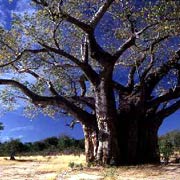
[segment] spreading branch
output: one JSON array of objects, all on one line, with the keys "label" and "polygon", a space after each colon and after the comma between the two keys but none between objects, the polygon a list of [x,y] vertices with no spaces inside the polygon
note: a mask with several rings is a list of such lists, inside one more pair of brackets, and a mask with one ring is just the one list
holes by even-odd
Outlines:
[{"label": "spreading branch", "polygon": [[147,30],[153,26],[154,26],[158,23],[151,24],[146,26],[137,32],[135,32],[134,27],[132,23],[132,21],[130,21],[131,23],[131,27],[132,25],[131,29],[132,33],[131,31],[132,35],[129,37],[130,38],[126,40],[117,50],[114,54],[113,56],[116,61],[117,61],[120,56],[128,49],[132,46],[135,45],[135,40],[142,34]]},{"label": "spreading branch", "polygon": [[156,115],[157,115],[158,118],[159,116],[159,119],[163,119],[169,116],[175,112],[179,109],[180,109],[180,100],[179,100],[170,106],[162,110],[160,110],[159,113],[158,111]]},{"label": "spreading branch", "polygon": [[171,69],[176,68],[176,65],[180,59],[180,48],[179,50],[175,52],[175,54],[170,60],[165,63],[158,69],[154,72],[150,73],[146,78],[145,80],[146,88],[146,92],[150,95],[155,87],[159,82]]},{"label": "spreading branch", "polygon": [[151,100],[149,103],[149,106],[154,105],[152,106],[156,105],[160,105],[160,104],[168,101],[173,100],[180,97],[180,86],[179,86],[174,89],[170,89],[165,93],[163,95]]},{"label": "spreading branch", "polygon": [[49,89],[52,94],[53,95],[58,96],[59,94],[56,90],[54,86],[51,81],[48,80],[43,77],[42,77],[38,74],[30,69],[25,68],[27,69],[21,69],[17,68],[14,64],[13,66],[18,73],[27,73],[31,75],[37,79],[41,79],[45,81],[48,86]]},{"label": "spreading branch", "polygon": [[129,39],[120,46],[113,56],[114,59],[117,60],[118,60],[119,57],[128,49],[135,44],[135,42],[136,36],[132,35]]},{"label": "spreading branch", "polygon": [[26,49],[24,50],[15,57],[15,59],[9,62],[1,64],[0,67],[5,67],[9,65],[11,65],[16,62],[20,60],[24,54],[29,53],[37,54],[38,53],[47,52],[48,50],[44,48],[42,49],[34,49],[36,50],[30,49]]},{"label": "spreading branch", "polygon": [[90,22],[90,26],[93,27],[94,30],[95,28],[104,15],[107,11],[108,9],[114,1],[115,0],[106,0],[105,2],[99,9],[93,17],[91,21]]},{"label": "spreading branch", "polygon": [[44,43],[39,42],[39,44],[48,50],[64,57],[70,60],[81,68],[89,80],[94,84],[98,83],[98,79],[99,81],[97,73],[93,70],[91,66],[86,63],[79,61],[79,59],[78,59],[72,55],[68,53],[63,50],[54,48],[50,46],[49,46]]},{"label": "spreading branch", "polygon": [[94,115],[90,114],[87,112],[78,107],[71,102],[66,99],[65,97],[61,96],[60,95],[51,97],[47,96],[41,96],[35,93],[28,88],[24,85],[14,80],[4,79],[0,79],[0,85],[9,85],[17,88],[24,94],[31,99],[32,103],[39,106],[39,105],[41,106],[54,105],[59,107],[65,111],[69,112],[75,117],[81,121],[82,123],[93,119],[94,117]]},{"label": "spreading branch", "polygon": [[81,29],[88,34],[89,34],[94,30],[89,25],[83,22],[82,22],[79,20],[73,17],[66,13],[61,11],[61,13],[60,17],[69,22],[75,25]]},{"label": "spreading branch", "polygon": [[73,97],[69,97],[68,100],[74,103],[79,103],[85,105],[89,107],[93,110],[95,110],[95,99],[93,97],[81,96],[71,96]]}]

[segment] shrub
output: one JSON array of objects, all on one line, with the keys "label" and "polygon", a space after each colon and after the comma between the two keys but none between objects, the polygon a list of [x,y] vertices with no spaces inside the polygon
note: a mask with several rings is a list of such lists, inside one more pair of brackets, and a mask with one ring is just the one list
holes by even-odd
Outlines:
[{"label": "shrub", "polygon": [[161,141],[159,144],[160,153],[162,154],[162,158],[165,164],[168,164],[169,162],[170,157],[173,153],[173,147],[172,143],[167,140],[163,140],[165,141]]}]

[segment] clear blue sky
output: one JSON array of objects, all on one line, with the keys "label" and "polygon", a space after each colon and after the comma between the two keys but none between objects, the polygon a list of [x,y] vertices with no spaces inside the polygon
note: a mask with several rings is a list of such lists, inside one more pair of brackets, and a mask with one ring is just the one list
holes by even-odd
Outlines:
[{"label": "clear blue sky", "polygon": [[[32,120],[28,119],[23,116],[22,108],[19,108],[17,111],[11,112],[1,117],[0,118],[0,122],[4,122],[3,123],[5,127],[4,131],[1,132],[0,136],[0,140],[4,140],[2,141],[8,140],[11,138],[19,138],[24,142],[34,141],[42,139],[51,136],[57,136],[63,134],[71,135],[72,136],[76,138],[81,138],[83,137],[83,133],[81,128],[80,125],[75,126],[75,127],[72,131],[69,127],[65,126],[68,120],[66,120],[63,118],[57,119],[59,118],[52,119],[48,117],[43,115],[39,115],[36,119]],[[8,3],[8,0],[0,0],[0,25],[1,25],[7,28],[11,28],[10,27],[11,16],[12,10],[21,13],[25,12],[23,11],[29,12],[33,11],[31,10],[33,9],[29,9],[28,0],[18,1],[16,0],[11,4]],[[179,111],[167,118],[164,122],[159,131],[159,134],[163,134],[169,131],[176,129],[180,129],[180,111]]]}]

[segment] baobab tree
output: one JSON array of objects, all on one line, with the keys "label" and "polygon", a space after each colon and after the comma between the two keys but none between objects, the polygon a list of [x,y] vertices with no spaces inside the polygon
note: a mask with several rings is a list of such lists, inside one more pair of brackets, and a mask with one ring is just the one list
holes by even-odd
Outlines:
[{"label": "baobab tree", "polygon": [[[180,39],[179,35],[180,31],[180,3],[176,1],[167,1],[163,0],[143,2],[137,1],[109,0],[67,1],[32,0],[33,12],[14,16],[12,30],[1,30],[1,71],[11,73],[12,79],[0,79],[0,85],[10,85],[14,91],[4,98],[7,102],[13,103],[17,98],[24,98],[31,104],[45,112],[70,114],[74,119],[71,125],[78,121],[83,127],[85,138],[85,147],[87,161],[96,161],[102,164],[132,164],[159,163],[159,153],[157,141],[157,132],[164,119],[179,109],[180,105],[180,49],[179,45]],[[26,75],[33,78],[17,78]]]}]

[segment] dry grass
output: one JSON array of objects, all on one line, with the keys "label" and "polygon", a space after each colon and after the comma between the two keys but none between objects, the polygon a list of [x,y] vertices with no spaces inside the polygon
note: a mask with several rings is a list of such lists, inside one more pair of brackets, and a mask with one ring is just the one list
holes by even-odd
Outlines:
[{"label": "dry grass", "polygon": [[[0,180],[3,176],[3,180],[11,180],[9,179],[18,180],[22,179],[25,177],[31,179],[33,176],[33,180],[37,179],[38,180],[42,179],[45,180],[55,180],[58,174],[60,174],[70,168],[68,166],[69,162],[74,162],[78,164],[82,164],[85,165],[85,156],[83,155],[79,156],[69,155],[63,155],[61,156],[26,156],[16,157],[16,161],[11,161],[10,162],[9,157],[0,157]],[[13,177],[15,173],[17,177]]]},{"label": "dry grass", "polygon": [[[180,165],[176,164],[172,164],[167,166],[154,166],[150,165],[138,166],[131,166],[114,168],[110,168],[94,167],[88,168],[85,163],[85,155],[78,156],[68,155],[64,155],[62,156],[42,156],[16,157],[17,161],[10,161],[8,158],[0,157],[0,179],[7,180],[50,180],[59,180],[61,179],[66,180],[71,179],[75,180],[86,179],[91,179],[91,177],[95,180],[101,180],[99,179],[108,180],[162,180],[160,179],[167,180],[180,180]],[[81,164],[84,166],[83,170],[76,169],[72,171],[68,166],[70,162],[74,162],[76,164]]]},{"label": "dry grass", "polygon": [[60,172],[67,169],[70,162],[74,162],[78,164],[84,164],[85,166],[85,156],[80,156],[82,157],[70,155],[65,155],[61,156],[58,156],[46,157],[46,160],[42,159],[42,162],[48,162],[48,166],[47,163],[42,164],[38,169],[38,171],[55,172]]}]

